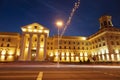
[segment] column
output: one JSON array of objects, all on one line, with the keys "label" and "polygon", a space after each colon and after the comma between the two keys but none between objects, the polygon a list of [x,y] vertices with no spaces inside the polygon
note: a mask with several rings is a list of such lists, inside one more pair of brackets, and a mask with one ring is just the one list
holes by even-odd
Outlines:
[{"label": "column", "polygon": [[37,37],[37,46],[36,55],[36,59],[34,60],[39,61],[40,59],[39,60],[40,53],[39,55],[40,45],[40,34],[38,34]]},{"label": "column", "polygon": [[30,34],[29,46],[28,51],[28,59],[26,60],[30,61],[31,59],[31,54],[32,42],[32,38],[33,34]]},{"label": "column", "polygon": [[24,61],[24,56],[25,44],[26,40],[25,42],[26,38],[25,40],[25,34],[23,32],[21,41],[20,45],[21,43],[20,51],[20,55],[19,59],[20,61]]},{"label": "column", "polygon": [[46,33],[44,36],[44,61],[46,58],[46,54],[47,56],[46,49],[46,43],[47,45],[46,41],[47,35]]}]

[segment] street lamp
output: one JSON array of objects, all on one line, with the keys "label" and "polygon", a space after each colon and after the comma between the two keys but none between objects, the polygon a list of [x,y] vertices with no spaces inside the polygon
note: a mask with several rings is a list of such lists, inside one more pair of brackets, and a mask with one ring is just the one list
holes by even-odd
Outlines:
[{"label": "street lamp", "polygon": [[57,62],[59,67],[59,63],[60,59],[59,60],[60,55],[59,50],[59,41],[60,35],[59,37],[60,33],[59,35],[60,31],[59,30],[62,26],[63,28],[63,21],[60,20],[56,22],[56,24],[58,31],[58,59]]}]

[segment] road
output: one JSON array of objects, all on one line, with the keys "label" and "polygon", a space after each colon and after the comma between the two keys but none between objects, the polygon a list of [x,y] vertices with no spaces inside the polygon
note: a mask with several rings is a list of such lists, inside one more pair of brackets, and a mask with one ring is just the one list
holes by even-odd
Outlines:
[{"label": "road", "polygon": [[59,66],[44,65],[48,67],[44,67],[43,65],[38,66],[36,65],[37,66],[29,65],[22,65],[22,67],[19,65],[9,65],[11,66],[7,65],[6,66],[4,65],[0,65],[0,80],[120,80],[120,68],[118,67],[113,66],[113,68],[108,66],[103,67],[102,65],[102,68],[99,64],[99,66],[95,65],[79,65],[79,68],[78,65],[71,65],[69,68],[69,65],[64,65],[57,67]]}]

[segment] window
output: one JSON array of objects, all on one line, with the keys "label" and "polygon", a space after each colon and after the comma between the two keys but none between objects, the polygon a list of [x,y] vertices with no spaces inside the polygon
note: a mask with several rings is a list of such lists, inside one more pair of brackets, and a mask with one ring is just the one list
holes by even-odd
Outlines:
[{"label": "window", "polygon": [[43,38],[40,40],[43,41]]},{"label": "window", "polygon": [[97,40],[95,40],[95,43],[97,43]]},{"label": "window", "polygon": [[110,21],[108,21],[108,24],[111,25]]},{"label": "window", "polygon": [[64,44],[66,44],[66,41],[64,41]]},{"label": "window", "polygon": [[107,24],[106,20],[105,22],[104,20],[104,26],[108,25]]},{"label": "window", "polygon": [[66,46],[64,46],[64,49],[66,49]]},{"label": "window", "polygon": [[4,41],[4,38],[2,38],[2,41]]},{"label": "window", "polygon": [[53,49],[51,46],[51,51]]},{"label": "window", "polygon": [[116,44],[119,45],[119,42],[117,40]]},{"label": "window", "polygon": [[75,50],[75,45],[74,48]]},{"label": "window", "polygon": [[101,47],[101,44],[99,44],[99,47]]},{"label": "window", "polygon": [[82,42],[82,45],[84,45],[84,42]]},{"label": "window", "polygon": [[75,44],[75,42],[72,43]]},{"label": "window", "polygon": [[61,45],[60,47],[59,45],[59,49],[62,49]]},{"label": "window", "polygon": [[99,42],[102,40],[98,39],[98,43]]},{"label": "window", "polygon": [[12,41],[10,40],[12,39],[8,38],[8,42]]},{"label": "window", "polygon": [[105,46],[106,45],[104,41],[103,46]]},{"label": "window", "polygon": [[71,47],[68,48],[71,49]]},{"label": "window", "polygon": [[35,29],[37,29],[37,26],[34,26]]},{"label": "window", "polygon": [[89,43],[86,43],[86,47],[88,44]]},{"label": "window", "polygon": [[7,47],[11,46],[9,45],[11,44],[7,44]]},{"label": "window", "polygon": [[82,47],[82,50],[84,50],[84,47]]},{"label": "window", "polygon": [[51,44],[52,45],[53,45],[52,41]]},{"label": "window", "polygon": [[1,47],[3,47],[3,43],[2,42]]},{"label": "window", "polygon": [[70,42],[69,40],[69,44],[72,44]]},{"label": "window", "polygon": [[37,40],[37,38],[35,38],[35,43]]},{"label": "window", "polygon": [[96,48],[98,48],[98,45],[96,45]]}]

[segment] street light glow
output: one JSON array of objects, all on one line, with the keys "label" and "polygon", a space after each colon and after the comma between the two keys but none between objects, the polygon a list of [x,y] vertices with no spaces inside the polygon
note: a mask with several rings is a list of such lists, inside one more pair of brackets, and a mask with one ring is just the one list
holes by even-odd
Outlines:
[{"label": "street light glow", "polygon": [[57,21],[56,24],[57,27],[62,27],[63,25],[63,21],[59,20],[61,21]]}]

